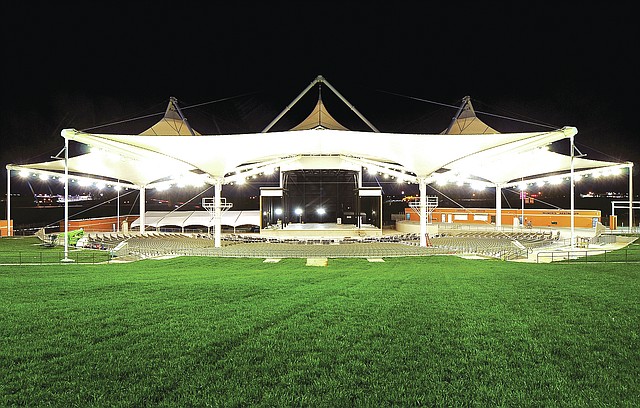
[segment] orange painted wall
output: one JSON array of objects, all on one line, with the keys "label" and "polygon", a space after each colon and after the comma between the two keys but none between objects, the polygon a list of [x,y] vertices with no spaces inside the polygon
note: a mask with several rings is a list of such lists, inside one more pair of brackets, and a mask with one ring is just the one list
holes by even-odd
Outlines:
[{"label": "orange painted wall", "polygon": [[[104,218],[99,218],[79,220],[69,220],[69,230],[76,230],[82,228],[86,232],[109,232],[114,231],[114,225],[117,224],[117,217],[102,217]],[[120,224],[127,218],[129,225],[139,217],[135,216],[130,216],[124,217],[120,216]],[[60,224],[60,229],[64,230],[64,220]],[[117,231],[117,225],[115,228]]]},{"label": "orange painted wall", "polygon": [[[433,222],[442,222],[442,215],[444,214],[445,223],[449,221],[449,214],[452,214],[452,223],[480,224],[489,224],[496,213],[495,209],[479,208],[470,208],[466,209],[456,208],[436,208],[432,214]],[[533,227],[570,227],[571,219],[569,210],[539,209],[524,209],[524,216],[527,221],[531,221]],[[601,222],[601,210],[575,210],[575,227],[580,228],[592,228],[594,218]],[[513,225],[513,218],[522,216],[521,209],[502,209],[502,225]],[[409,214],[411,221],[419,221],[419,216],[413,209],[405,208],[405,214]]]},{"label": "orange painted wall", "polygon": [[7,231],[7,220],[0,220],[0,237],[5,236],[13,235],[13,220],[10,220],[9,227],[9,231]]}]

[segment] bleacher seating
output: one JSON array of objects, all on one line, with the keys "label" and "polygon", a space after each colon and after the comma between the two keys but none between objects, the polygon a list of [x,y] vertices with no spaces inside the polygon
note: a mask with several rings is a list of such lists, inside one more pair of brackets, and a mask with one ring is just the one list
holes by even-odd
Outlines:
[{"label": "bleacher seating", "polygon": [[[420,236],[416,233],[387,234],[382,236],[370,236],[337,238],[267,237],[256,234],[222,234],[222,248],[215,248],[213,237],[208,234],[191,234],[158,232],[136,233],[97,233],[87,234],[87,247],[107,250],[111,250],[123,242],[127,243],[126,247],[129,254],[141,257],[169,255],[227,256],[242,257],[301,257],[317,256],[330,257],[382,257],[422,255],[440,253],[450,254],[457,253],[470,253],[505,259],[521,256],[533,248],[552,244],[557,239],[552,232],[519,231],[507,232],[489,230],[469,231],[454,229],[441,232],[430,237],[430,247],[420,247]],[[519,248],[513,242],[521,244]]]}]

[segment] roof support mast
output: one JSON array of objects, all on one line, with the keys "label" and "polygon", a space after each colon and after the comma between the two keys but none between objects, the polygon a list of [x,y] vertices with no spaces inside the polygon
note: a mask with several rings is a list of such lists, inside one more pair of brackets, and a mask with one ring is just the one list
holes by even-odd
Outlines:
[{"label": "roof support mast", "polygon": [[318,75],[285,109],[270,123],[262,130],[262,134],[268,132],[290,109],[314,86],[319,83],[324,83],[343,102],[372,130],[377,133],[380,131],[370,122],[350,103],[321,75]]},{"label": "roof support mast", "polygon": [[270,123],[263,129],[261,133],[265,133],[269,131],[291,108],[314,86],[318,83],[321,76],[319,76],[311,82],[286,108]]},{"label": "roof support mast", "polygon": [[446,130],[442,133],[447,134],[451,131],[451,129],[462,112],[465,105],[469,102],[470,98],[470,96],[465,96],[462,100],[462,102],[456,113],[452,118],[451,122],[450,123]]},{"label": "roof support mast", "polygon": [[327,81],[320,74],[317,79],[321,82],[325,83],[343,102],[364,122],[375,132],[379,134],[379,130],[370,122],[351,104]]},{"label": "roof support mast", "polygon": [[178,107],[177,99],[174,97],[170,97],[171,102],[175,108],[178,114],[187,127],[192,136],[196,135],[192,128],[191,127],[187,119],[183,114],[179,106]]}]

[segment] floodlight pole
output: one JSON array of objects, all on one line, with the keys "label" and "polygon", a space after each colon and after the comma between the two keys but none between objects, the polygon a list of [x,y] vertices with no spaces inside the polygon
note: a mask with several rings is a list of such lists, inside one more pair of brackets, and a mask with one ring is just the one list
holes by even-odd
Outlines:
[{"label": "floodlight pole", "polygon": [[74,262],[68,257],[69,251],[68,246],[69,238],[68,234],[69,218],[69,208],[68,204],[69,196],[69,168],[68,164],[69,156],[69,140],[65,135],[65,156],[64,160],[65,166],[65,177],[64,192],[65,192],[64,205],[64,257],[60,262]]},{"label": "floodlight pole", "polygon": [[570,225],[571,233],[570,237],[571,247],[574,248],[575,244],[574,240],[575,228],[575,179],[574,158],[575,154],[574,149],[575,149],[574,142],[574,137],[573,133],[570,137],[570,148],[571,152],[570,157]]},{"label": "floodlight pole", "polygon": [[628,162],[629,175],[628,180],[629,178],[629,233],[632,233],[633,221],[633,164],[632,162]]},{"label": "floodlight pole", "polygon": [[12,170],[7,167],[7,210],[6,208],[7,214],[7,218],[6,222],[7,226],[7,236],[12,236],[12,232],[10,227],[11,219],[11,210],[10,212],[11,204],[10,200],[11,194],[11,171]]}]

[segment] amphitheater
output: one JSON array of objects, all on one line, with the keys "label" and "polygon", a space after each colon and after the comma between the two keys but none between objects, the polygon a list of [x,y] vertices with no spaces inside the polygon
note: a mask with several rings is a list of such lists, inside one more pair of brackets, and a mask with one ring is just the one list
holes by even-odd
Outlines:
[{"label": "amphitheater", "polygon": [[[430,237],[428,247],[420,246],[418,233],[399,233],[394,230],[386,230],[382,236],[356,238],[352,237],[266,237],[259,234],[223,234],[222,247],[215,247],[213,238],[210,234],[158,232],[102,233],[89,233],[81,243],[82,247],[110,251],[114,261],[131,261],[150,258],[163,258],[175,256],[237,257],[273,259],[292,258],[357,258],[378,259],[405,256],[454,255],[465,257],[537,262],[536,254],[541,251],[556,251],[560,253],[571,246],[567,238],[560,238],[560,230],[524,230],[496,231],[490,227],[469,229],[460,226],[456,228],[442,229],[440,233]],[[611,235],[602,235],[595,237],[586,237],[582,240],[591,251],[614,249],[626,245],[623,237]]]},{"label": "amphitheater", "polygon": [[[11,236],[11,171],[24,178],[57,179],[64,183],[65,195],[70,191],[70,183],[92,183],[117,189],[118,205],[122,188],[137,192],[139,211],[135,221],[121,231],[119,207],[112,232],[87,232],[79,246],[109,251],[117,260],[173,256],[255,257],[268,259],[357,257],[381,259],[385,257],[447,254],[515,260],[527,260],[537,251],[616,244],[619,237],[603,235],[600,213],[588,216],[580,232],[575,207],[575,179],[616,174],[627,168],[629,177],[629,197],[633,197],[632,163],[611,162],[575,157],[574,137],[578,129],[568,126],[535,132],[501,133],[477,118],[469,97],[463,98],[447,128],[439,133],[406,134],[381,132],[320,75],[259,133],[203,135],[193,129],[172,97],[162,119],[150,128],[138,134],[89,133],[71,128],[62,130],[65,157],[41,163],[8,165],[6,232]],[[455,212],[434,219],[432,213],[438,205],[438,195],[427,195],[427,187],[449,183],[477,190],[487,188],[495,190],[495,209],[476,214],[458,204]],[[571,210],[553,211],[555,218],[535,225],[547,225],[533,230],[524,205],[527,186],[564,185],[570,188]],[[190,202],[212,188],[214,197],[201,197],[201,211],[159,214],[146,210],[146,190],[162,191],[186,185],[211,186],[185,202]],[[351,131],[329,114],[320,95],[321,86],[327,86],[371,131]],[[383,189],[384,182],[407,187],[400,194],[414,213],[404,212],[395,224],[417,222],[409,228],[388,229],[385,202],[392,195]],[[294,105],[314,87],[319,92],[312,112],[295,126],[270,131]],[[233,204],[223,193],[236,198],[247,183],[252,184],[255,207],[247,208],[251,221],[234,215],[232,224],[224,220]],[[521,213],[516,216],[503,213],[504,192],[518,188],[522,199]],[[222,226],[258,228],[259,233],[225,233]],[[70,141],[87,147],[88,152],[69,158]],[[555,142],[569,141],[570,155],[549,149]],[[65,216],[60,231],[70,232],[69,200],[64,200]],[[182,232],[161,232],[161,221],[182,228]],[[208,233],[186,233],[183,228],[192,224],[204,227]],[[629,226],[633,226],[633,204],[628,201]],[[69,252],[65,241],[65,260]]]}]

